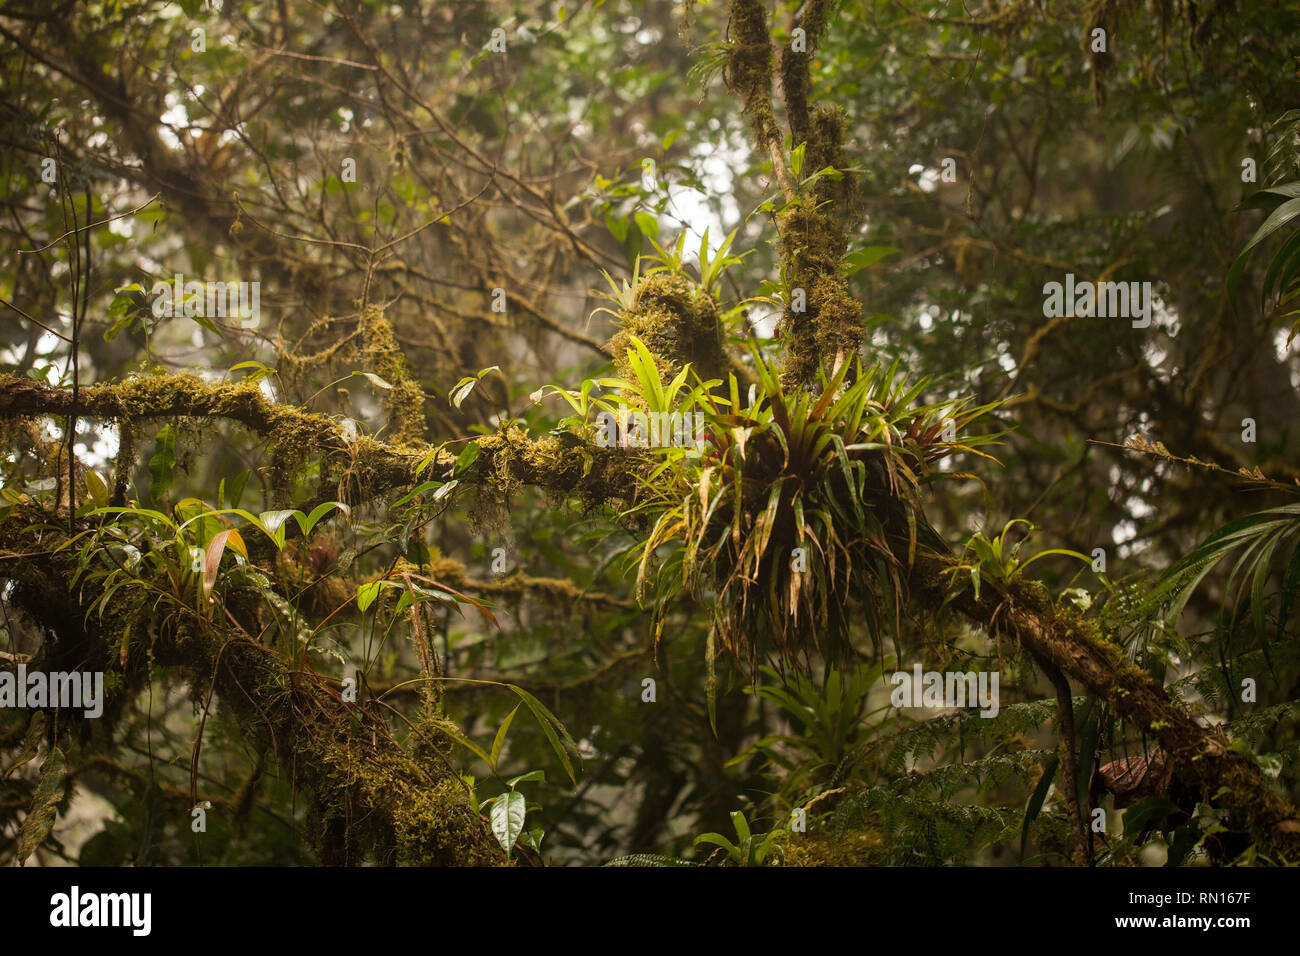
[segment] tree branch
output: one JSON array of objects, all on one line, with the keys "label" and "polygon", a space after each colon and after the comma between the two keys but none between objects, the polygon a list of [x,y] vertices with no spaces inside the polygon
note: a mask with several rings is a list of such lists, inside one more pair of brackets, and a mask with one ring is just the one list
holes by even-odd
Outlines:
[{"label": "tree branch", "polygon": [[[1013,581],[1003,596],[985,591],[977,601],[969,590],[956,594],[951,603],[957,610],[995,635],[1011,637],[1034,656],[1055,666],[1107,701],[1114,711],[1156,737],[1164,749],[1201,785],[1205,800],[1234,810],[1264,853],[1278,863],[1300,861],[1300,817],[1293,806],[1276,793],[1255,764],[1229,749],[1229,742],[1220,729],[1202,727],[1174,703],[1150,674],[1127,661],[1120,649],[1103,638],[1094,622],[1073,611],[1053,606],[1040,584]],[[937,605],[947,594],[944,571],[952,566],[947,558],[921,558],[913,571],[918,592]]]}]

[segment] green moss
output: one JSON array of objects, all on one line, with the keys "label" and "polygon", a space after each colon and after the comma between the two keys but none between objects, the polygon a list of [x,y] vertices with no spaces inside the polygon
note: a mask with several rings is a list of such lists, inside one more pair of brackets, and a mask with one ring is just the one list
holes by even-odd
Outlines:
[{"label": "green moss", "polygon": [[731,0],[729,6],[732,42],[729,64],[729,86],[743,97],[744,112],[750,116],[757,141],[764,147],[774,139],[780,140],[771,101],[772,69],[772,53],[764,5],[756,0]]},{"label": "green moss", "polygon": [[[459,779],[445,773],[431,780],[413,755],[391,750],[376,753],[353,734],[314,738],[315,745],[305,755],[318,770],[315,786],[322,818],[342,820],[350,837],[364,836],[371,845],[390,848],[380,862],[419,866],[494,865],[504,862],[504,855],[486,832],[475,810],[469,806],[466,789]],[[361,812],[368,808],[382,812],[378,820],[366,820]]]},{"label": "green moss", "polygon": [[[75,548],[54,552],[39,536],[39,507],[19,504],[0,514],[0,532],[15,550],[32,550],[33,560],[14,563],[12,604],[30,613],[41,627],[60,635],[60,653],[74,653],[85,668],[118,672],[103,719],[86,721],[88,732],[109,732],[118,711],[149,683],[156,665],[184,677],[194,701],[208,700],[214,689],[219,708],[234,717],[257,749],[268,748],[298,785],[309,789],[322,829],[321,843],[328,862],[361,862],[366,859],[420,865],[483,865],[504,862],[504,855],[482,822],[450,765],[450,724],[437,715],[420,720],[406,745],[394,739],[380,710],[344,703],[317,674],[298,669],[272,649],[218,627],[195,614],[152,614],[142,630],[130,590],[118,595],[102,615],[89,614],[68,582],[78,565]],[[264,595],[252,586],[227,593],[226,608],[237,617],[253,618]],[[120,638],[131,634],[122,671]],[[74,712],[65,717],[76,726],[78,718]]]},{"label": "green moss", "polygon": [[844,149],[844,143],[848,122],[847,114],[840,107],[820,106],[813,112],[805,155],[805,171],[816,172],[830,166],[841,173],[840,178],[822,177],[813,186],[813,205],[818,207],[831,203],[841,231],[854,193],[854,179],[846,170],[851,165]]},{"label": "green moss", "polygon": [[[473,466],[480,479],[508,494],[523,485],[539,487],[560,500],[575,495],[591,507],[610,505],[626,499],[635,491],[635,473],[628,465],[628,456],[618,449],[581,446],[570,436],[551,436],[535,439],[519,428],[511,427],[500,433],[479,439],[480,455]],[[444,452],[439,459],[440,466],[450,467],[456,456]]]},{"label": "green moss", "polygon": [[387,437],[389,444],[401,447],[422,443],[428,430],[424,412],[424,393],[417,383],[408,377],[405,367],[404,355],[390,323],[376,307],[372,306],[362,311],[360,333],[362,358],[374,372],[392,384],[385,402],[385,409],[389,417]]},{"label": "green moss", "polygon": [[662,377],[669,380],[688,363],[702,379],[721,378],[726,362],[717,307],[712,297],[684,276],[665,273],[657,273],[643,279],[639,285],[633,308],[619,315],[619,330],[610,341],[609,347],[620,375],[631,380],[636,380],[626,358],[632,336],[640,339],[654,356]]},{"label": "green moss", "polygon": [[460,589],[464,587],[468,579],[465,567],[461,562],[449,557],[435,555],[431,560],[428,566],[428,576],[437,581],[455,588]]},{"label": "green moss", "polygon": [[787,266],[787,279],[791,290],[803,289],[806,300],[806,310],[798,313],[788,307],[778,328],[787,352],[781,382],[788,390],[812,382],[822,360],[831,361],[840,351],[849,359],[856,353],[862,339],[861,306],[850,292],[838,266],[846,250],[846,243],[838,223],[825,211],[798,204],[785,209],[779,216],[781,254]]},{"label": "green moss", "polygon": [[124,505],[128,497],[138,452],[137,447],[137,429],[132,421],[124,418],[118,421],[118,451],[114,461],[114,468],[110,496],[110,504],[117,506]]},{"label": "green moss", "polygon": [[[815,153],[816,145],[824,140],[824,135],[816,129],[816,117],[810,118],[808,106],[809,78],[809,67],[815,48],[819,45],[827,27],[832,0],[808,0],[796,25],[804,29],[806,37],[806,51],[801,53],[793,51],[791,44],[783,45],[781,52],[781,86],[793,143],[808,142],[806,169],[817,170],[827,164]],[[833,162],[834,166],[840,167],[841,163]]]},{"label": "green moss", "polygon": [[[428,430],[424,412],[425,394],[416,381],[410,378],[403,352],[391,323],[377,306],[367,306],[354,318],[325,318],[313,323],[302,338],[330,338],[330,344],[313,354],[302,355],[282,346],[279,364],[282,378],[292,386],[310,392],[327,376],[336,376],[341,371],[362,371],[375,374],[392,386],[384,394],[384,408],[388,418],[386,436],[390,445],[408,447],[422,442]],[[355,327],[349,334],[342,334],[336,327],[351,322]]]},{"label": "green moss", "polygon": [[819,830],[806,833],[791,833],[780,838],[784,856],[783,863],[789,867],[853,867],[881,865],[885,862],[884,841],[879,833],[869,830],[838,831],[833,833],[828,830]]},{"label": "green moss", "polygon": [[[816,172],[830,165],[841,173],[840,179],[821,177],[806,195],[792,196],[795,186],[777,172],[790,204],[778,215],[782,257],[789,288],[803,290],[807,311],[787,310],[778,329],[786,351],[781,383],[789,390],[812,383],[821,362],[854,356],[862,340],[861,307],[850,294],[838,267],[847,247],[843,222],[852,190],[843,145],[847,122],[843,111],[821,108],[808,115],[808,54],[782,53],[782,78],[793,143],[806,142],[804,172]],[[765,5],[755,0],[731,0],[729,6],[732,43],[729,64],[729,87],[742,97],[760,150],[779,150],[782,140],[771,105],[772,55]],[[802,22],[813,45],[826,29],[830,9],[829,0],[808,3]]]}]

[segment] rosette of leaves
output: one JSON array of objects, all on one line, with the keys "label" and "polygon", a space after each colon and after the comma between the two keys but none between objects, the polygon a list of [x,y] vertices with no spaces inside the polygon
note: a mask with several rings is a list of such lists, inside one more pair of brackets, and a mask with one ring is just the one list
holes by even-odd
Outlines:
[{"label": "rosette of leaves", "polygon": [[921,513],[921,492],[939,473],[933,467],[938,459],[994,441],[994,434],[957,439],[958,433],[993,406],[972,407],[961,399],[916,405],[928,382],[909,383],[896,362],[889,366],[841,362],[818,393],[784,393],[774,371],[755,353],[759,381],[743,406],[736,377],[729,377],[729,395],[693,392],[706,416],[709,448],[699,457],[676,454],[645,481],[642,501],[627,513],[639,516],[650,531],[636,546],[638,596],[653,599],[655,636],[660,636],[670,599],[682,591],[714,608],[708,646],[710,704],[714,693],[714,660],[723,649],[733,654],[752,678],[769,652],[782,664],[806,671],[816,655],[833,663],[851,646],[851,624],[861,619],[878,651],[889,624],[897,625],[907,568],[919,546],[942,546]]}]

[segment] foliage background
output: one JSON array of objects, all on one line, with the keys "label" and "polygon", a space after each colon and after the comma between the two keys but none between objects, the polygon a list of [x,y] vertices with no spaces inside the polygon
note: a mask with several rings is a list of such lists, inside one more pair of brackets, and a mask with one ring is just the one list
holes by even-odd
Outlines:
[{"label": "foliage background", "polygon": [[[721,2],[71,3],[1,5],[0,298],[0,361],[10,375],[67,389],[189,370],[206,382],[252,381],[277,403],[356,421],[361,440],[458,455],[474,435],[549,434],[572,409],[533,391],[610,374],[616,323],[595,292],[687,229],[689,250],[737,230],[719,304],[730,354],[781,354],[772,304],[743,299],[780,290],[774,173],[721,69],[732,17]],[[924,506],[930,523],[953,550],[1019,516],[1038,526],[1026,551],[1106,549],[1108,584],[1066,555],[1035,562],[1033,575],[1066,604],[1088,600],[1101,630],[1207,724],[1226,722],[1279,792],[1295,798],[1295,544],[1289,537],[1263,555],[1263,585],[1239,589],[1225,560],[1185,596],[1167,574],[1229,520],[1294,501],[1298,374],[1286,324],[1258,301],[1267,257],[1257,256],[1232,294],[1224,277],[1263,217],[1240,207],[1261,185],[1297,180],[1294,128],[1274,122],[1296,104],[1297,4],[1285,2],[842,2],[811,59],[809,99],[841,112],[853,190],[838,201],[850,248],[849,289],[863,305],[863,355],[928,380],[922,401],[1002,402],[987,429],[1007,432],[993,462],[966,452]],[[1070,859],[1068,813],[1058,787],[1025,817],[1058,744],[1056,688],[1034,661],[922,600],[908,606],[889,643],[878,646],[855,611],[849,659],[803,676],[719,664],[715,730],[709,715],[708,603],[673,597],[657,644],[620,555],[645,538],[613,496],[534,487],[507,468],[431,501],[362,468],[332,472],[310,440],[293,447],[215,417],[154,418],[128,436],[104,417],[75,419],[75,457],[113,493],[166,513],[189,497],[221,508],[238,481],[252,513],[338,499],[353,506],[273,549],[245,529],[266,597],[238,614],[291,670],[336,680],[355,667],[393,710],[381,718],[411,754],[432,706],[487,753],[526,687],[571,734],[582,772],[567,778],[547,720],[524,706],[509,724],[495,769],[448,736],[440,750],[485,801],[526,772],[527,824],[546,836],[513,852],[524,861],[592,865],[637,853],[705,860],[699,833],[734,835],[737,809],[757,835],[779,830],[813,798],[811,834],[774,836],[785,863],[1060,863]],[[40,730],[70,761],[59,821],[32,860],[51,863],[307,863],[331,857],[330,812],[302,797],[303,769],[199,673],[162,663],[148,649],[169,618],[155,602],[123,645],[110,721]],[[4,652],[52,661],[67,640],[20,605],[35,508],[51,526],[67,525],[67,416],[16,416],[5,407]],[[1176,781],[1141,805],[1148,827],[1114,821],[1089,851],[1102,864],[1236,858],[1252,845],[1209,799]],[[1002,716],[908,715],[888,708],[887,673],[920,662],[928,669],[1002,668]],[[173,275],[261,282],[262,324],[250,332],[229,321],[151,320],[145,292]],[[1109,318],[1044,319],[1041,286],[1064,275],[1155,282],[1160,307],[1149,330]],[[1124,722],[1075,682],[1084,791],[1113,814],[1100,767],[1154,751],[1151,729]],[[392,588],[368,614],[355,607],[358,586],[406,568],[490,606],[497,622],[439,589],[422,620],[442,675],[490,683],[442,682],[433,702],[416,679],[430,670]],[[32,725],[1,712],[0,856],[13,859],[39,787],[38,762],[16,764]],[[765,3],[777,47],[810,9]],[[1188,602],[1175,627],[1159,628],[1160,601],[1162,585]],[[188,829],[196,797],[214,803],[205,835]],[[507,53],[487,49],[493,28],[506,30]],[[1259,682],[1256,702],[1240,701],[1241,678]],[[1089,51],[1096,26],[1107,30],[1108,53]],[[1259,183],[1242,182],[1242,159],[1257,160]],[[41,181],[43,158],[57,159],[58,183]],[[1241,441],[1243,418],[1256,420],[1257,442]],[[956,183],[940,180],[943,159],[956,160]],[[381,837],[360,858],[387,860]],[[75,504],[94,498],[81,474]]]}]

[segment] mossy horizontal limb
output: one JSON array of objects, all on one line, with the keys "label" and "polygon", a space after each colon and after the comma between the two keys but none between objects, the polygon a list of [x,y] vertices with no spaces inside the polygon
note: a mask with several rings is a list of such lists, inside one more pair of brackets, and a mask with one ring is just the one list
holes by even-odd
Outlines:
[{"label": "mossy horizontal limb", "polygon": [[[273,401],[254,383],[209,383],[188,373],[133,377],[119,383],[85,386],[76,393],[15,376],[0,376],[0,419],[47,415],[131,421],[180,417],[229,419],[293,452],[347,456],[347,469],[365,471],[365,480],[357,491],[368,500],[431,478],[450,477],[458,452],[442,450],[423,475],[417,470],[430,446],[393,445],[364,436],[350,442],[336,419]],[[639,461],[625,452],[550,436],[533,439],[521,429],[514,428],[477,440],[481,451],[477,461],[457,479],[468,484],[532,485],[559,493],[572,493],[603,501],[633,495]]]}]

